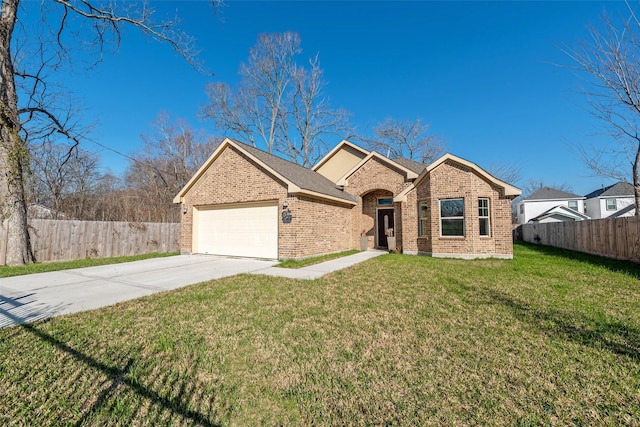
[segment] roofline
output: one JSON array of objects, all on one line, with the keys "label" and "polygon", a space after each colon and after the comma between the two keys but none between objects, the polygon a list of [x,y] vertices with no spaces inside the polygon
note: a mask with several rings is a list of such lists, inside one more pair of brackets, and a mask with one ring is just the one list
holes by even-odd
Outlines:
[{"label": "roofline", "polygon": [[394,198],[394,202],[401,202],[406,201],[407,194],[415,188],[420,183],[421,183],[430,172],[448,160],[450,160],[470,168],[489,181],[498,186],[504,188],[505,192],[505,196],[512,200],[523,192],[518,188],[500,180],[487,172],[476,164],[449,153],[447,153],[426,167],[420,174],[414,182]]},{"label": "roofline", "polygon": [[577,197],[558,198],[548,199],[528,199],[530,198],[520,200],[518,203],[529,202],[535,202],[539,201],[543,202],[552,201],[575,200],[589,200],[584,197],[586,196],[579,196]]},{"label": "roofline", "polygon": [[568,218],[575,220],[582,220],[591,219],[589,218],[582,218],[566,213],[555,211],[553,212],[546,213],[538,216],[529,220],[528,222],[538,222],[542,219],[548,218],[556,215]]},{"label": "roofline", "polygon": [[369,160],[373,158],[376,158],[389,164],[394,167],[403,171],[407,174],[407,179],[414,179],[418,177],[417,173],[386,157],[381,155],[374,151],[372,151],[339,179],[336,183],[336,185],[345,185],[348,178],[363,165]]},{"label": "roofline", "polygon": [[335,201],[347,204],[356,205],[357,203],[350,200],[324,194],[301,188],[288,179],[283,176],[272,168],[243,148],[233,140],[227,137],[222,142],[174,198],[172,203],[182,203],[185,195],[208,168],[227,147],[231,146],[238,150],[245,155],[258,164],[287,185],[287,192],[294,193],[306,194],[313,197]]},{"label": "roofline", "polygon": [[370,152],[356,145],[345,139],[338,144],[312,167],[311,170],[315,171],[325,164],[331,157],[345,145],[358,151],[366,156]]},{"label": "roofline", "polygon": [[621,198],[635,198],[635,195],[633,194],[627,194],[625,195],[609,195],[605,196],[601,195],[600,196],[596,196],[586,199],[587,200],[596,199],[594,198],[602,199]]},{"label": "roofline", "polygon": [[296,187],[297,191],[290,191],[288,192],[309,196],[307,197],[317,198],[325,200],[329,200],[337,202],[354,206],[357,205],[357,202],[320,193],[302,188]]}]

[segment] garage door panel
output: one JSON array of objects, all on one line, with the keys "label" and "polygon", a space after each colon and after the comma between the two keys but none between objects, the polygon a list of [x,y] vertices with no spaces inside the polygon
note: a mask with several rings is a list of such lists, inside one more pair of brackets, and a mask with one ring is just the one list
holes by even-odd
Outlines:
[{"label": "garage door panel", "polygon": [[198,234],[197,252],[211,254],[274,259],[278,257],[277,247],[278,243],[278,206],[247,206],[222,209],[199,210],[197,236]]}]

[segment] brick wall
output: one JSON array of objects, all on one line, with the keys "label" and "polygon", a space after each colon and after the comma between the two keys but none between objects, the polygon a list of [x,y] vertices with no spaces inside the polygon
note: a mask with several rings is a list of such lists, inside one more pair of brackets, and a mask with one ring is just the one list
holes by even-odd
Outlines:
[{"label": "brick wall", "polygon": [[351,206],[318,199],[314,199],[301,195],[290,199],[289,206],[293,216],[292,222],[288,224],[280,223],[280,258],[298,258],[352,249],[351,240],[351,210],[356,208]]},{"label": "brick wall", "polygon": [[[418,238],[418,251],[437,255],[486,256],[512,256],[510,200],[505,198],[503,190],[493,185],[470,169],[457,163],[448,161],[433,170],[430,174],[416,189],[416,215],[418,202],[425,201],[429,203],[430,222],[429,220],[430,234],[428,238]],[[464,198],[465,236],[461,237],[440,236],[440,223],[439,200],[452,198]],[[490,237],[481,237],[479,233],[478,198],[488,198],[490,206]]]},{"label": "brick wall", "polygon": [[[353,248],[359,248],[359,238],[363,229],[369,237],[369,247],[373,247],[375,243],[375,216],[377,197],[391,197],[396,195],[406,188],[410,184],[403,171],[395,169],[375,158],[371,158],[348,179],[344,190],[355,196],[359,196],[359,204],[353,209],[352,216],[353,231],[351,236]],[[400,204],[396,203],[394,207],[395,226],[396,230],[403,224],[402,218],[398,219],[402,211]],[[397,235],[397,243],[401,243],[401,237]]]},{"label": "brick wall", "polygon": [[351,206],[288,194],[286,184],[273,176],[267,171],[234,148],[230,146],[220,154],[183,198],[188,212],[182,215],[180,248],[184,252],[191,252],[193,239],[193,218],[194,208],[218,205],[266,201],[272,201],[282,209],[283,202],[287,201],[293,216],[291,223],[285,224],[278,218],[278,258],[297,258],[339,251],[351,248],[350,242],[351,228]]}]

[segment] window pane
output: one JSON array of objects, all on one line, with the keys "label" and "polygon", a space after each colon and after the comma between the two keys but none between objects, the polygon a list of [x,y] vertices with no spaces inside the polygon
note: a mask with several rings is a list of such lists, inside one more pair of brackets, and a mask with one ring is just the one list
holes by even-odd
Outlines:
[{"label": "window pane", "polygon": [[419,223],[420,228],[419,233],[420,236],[425,236],[427,233],[427,220],[425,219],[421,219]]},{"label": "window pane", "polygon": [[576,201],[569,201],[568,203],[568,207],[574,210],[577,210],[578,208],[578,202]]},{"label": "window pane", "polygon": [[606,206],[607,210],[615,210],[616,208],[616,200],[614,199],[607,199],[606,202]]},{"label": "window pane", "polygon": [[392,205],[393,203],[393,198],[389,197],[390,198],[379,198],[378,201],[378,205]]},{"label": "window pane", "polygon": [[426,202],[420,202],[419,205],[419,236],[425,236],[427,233],[427,227],[426,229],[428,218],[428,203]]},{"label": "window pane", "polygon": [[482,236],[489,236],[489,219],[487,218],[480,218],[479,221],[479,230],[480,230],[479,234]]},{"label": "window pane", "polygon": [[464,199],[453,199],[451,200],[440,200],[441,212],[441,217],[464,217]]},{"label": "window pane", "polygon": [[478,200],[479,210],[479,216],[482,217],[488,217],[489,215],[489,200],[487,199],[480,199]]},{"label": "window pane", "polygon": [[428,205],[426,202],[421,202],[419,206],[419,214],[420,218],[425,218],[427,217]]},{"label": "window pane", "polygon": [[464,236],[464,219],[442,219],[442,236]]}]

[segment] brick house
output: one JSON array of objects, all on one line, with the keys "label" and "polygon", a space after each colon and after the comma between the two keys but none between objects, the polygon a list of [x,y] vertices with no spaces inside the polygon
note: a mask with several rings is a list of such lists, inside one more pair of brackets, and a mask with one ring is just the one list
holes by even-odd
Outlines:
[{"label": "brick house", "polygon": [[181,250],[185,253],[199,253],[281,259],[300,258],[362,247],[392,249],[409,254],[470,258],[481,257],[512,257],[511,218],[510,201],[520,194],[520,190],[495,178],[471,162],[448,154],[428,166],[408,159],[389,159],[375,152],[370,152],[344,140],[310,170],[240,142],[226,138],[174,199],[182,207],[181,236]]}]

